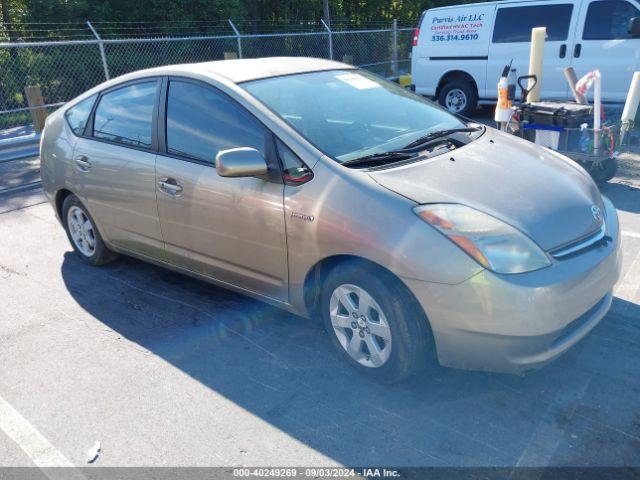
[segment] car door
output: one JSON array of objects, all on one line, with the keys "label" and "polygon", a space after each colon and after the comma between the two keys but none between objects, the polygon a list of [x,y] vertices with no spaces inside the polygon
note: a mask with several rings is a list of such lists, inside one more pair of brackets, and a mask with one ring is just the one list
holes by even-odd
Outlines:
[{"label": "car door", "polygon": [[157,210],[155,183],[156,114],[161,82],[156,78],[148,78],[116,86],[102,92],[96,103],[83,137],[77,142],[74,152],[74,166],[79,173],[79,194],[85,201],[103,236],[109,243],[143,255],[157,257],[162,255],[164,250]]},{"label": "car door", "polygon": [[[161,117],[165,119],[156,171],[158,211],[168,260],[177,265],[268,297],[284,301],[288,300],[288,275],[283,200],[283,185],[277,161],[273,161],[273,141],[271,133],[239,104],[212,86],[182,78],[170,78],[166,84],[165,102]],[[215,157],[219,151],[238,147],[253,147],[271,161],[270,168],[276,174],[260,177],[227,178],[219,176],[215,168]]]},{"label": "car door", "polygon": [[497,84],[503,68],[513,60],[512,68],[516,68],[518,76],[528,75],[531,41],[531,29],[537,27],[547,27],[547,37],[544,50],[543,73],[541,81],[541,99],[566,99],[569,91],[564,74],[564,68],[570,65],[570,59],[568,42],[575,27],[577,15],[573,14],[576,7],[572,1],[555,0],[533,5],[529,3],[509,3],[503,6],[498,5],[490,49],[487,72],[487,96],[491,98],[497,97]]},{"label": "car door", "polygon": [[[576,33],[575,45],[572,52],[572,65],[575,69],[578,77],[596,68],[600,69],[602,78],[602,95],[604,101],[625,101],[633,74],[640,66],[639,58],[640,52],[640,38],[631,38],[628,32],[628,25],[631,18],[640,16],[640,11],[636,3],[625,0],[594,0],[583,2],[580,13],[580,27]],[[588,94],[588,98],[593,99],[593,89]]]}]

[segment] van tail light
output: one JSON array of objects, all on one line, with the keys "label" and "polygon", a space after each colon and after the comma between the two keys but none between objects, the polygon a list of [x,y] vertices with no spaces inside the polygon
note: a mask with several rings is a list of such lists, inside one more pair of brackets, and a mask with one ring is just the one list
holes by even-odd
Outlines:
[{"label": "van tail light", "polygon": [[420,32],[420,28],[418,27],[419,28],[415,28],[414,33],[413,40],[412,44],[414,47],[418,45],[418,41]]}]

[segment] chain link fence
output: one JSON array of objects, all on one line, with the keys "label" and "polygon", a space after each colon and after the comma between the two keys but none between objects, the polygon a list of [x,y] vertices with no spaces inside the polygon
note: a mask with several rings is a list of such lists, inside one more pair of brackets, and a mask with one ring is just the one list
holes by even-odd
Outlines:
[{"label": "chain link fence", "polygon": [[409,70],[409,59],[413,29],[399,27],[395,21],[391,25],[359,30],[331,29],[324,23],[293,28],[289,31],[252,34],[239,31],[246,26],[239,27],[229,21],[224,33],[182,36],[170,35],[140,37],[126,29],[127,38],[109,32],[107,26],[87,23],[87,33],[80,40],[32,41],[30,39],[0,43],[0,132],[32,123],[32,112],[36,106],[39,110],[53,110],[88,89],[108,79],[136,70],[170,64],[208,61],[226,58],[253,58],[271,56],[307,56],[333,59],[364,67],[384,76],[396,76]]}]

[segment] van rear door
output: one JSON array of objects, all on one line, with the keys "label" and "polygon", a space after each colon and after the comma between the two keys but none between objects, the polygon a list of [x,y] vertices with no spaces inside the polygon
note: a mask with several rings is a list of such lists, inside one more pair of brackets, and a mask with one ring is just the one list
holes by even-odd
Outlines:
[{"label": "van rear door", "polygon": [[[638,55],[640,48],[640,38],[630,38],[628,31],[628,22],[633,17],[640,17],[640,11],[637,4],[626,0],[596,0],[584,1],[579,16],[579,27],[576,32],[574,46],[571,50],[571,63],[579,77],[596,68],[600,69],[602,77],[602,96],[604,101],[624,101],[628,91],[634,71],[638,70],[640,66]],[[588,98],[593,99],[593,90],[588,93]]]},{"label": "van rear door", "polygon": [[504,66],[513,60],[513,68],[517,69],[518,76],[527,75],[529,67],[531,28],[543,26],[547,28],[547,38],[544,51],[543,74],[541,81],[541,98],[546,99],[566,99],[569,93],[563,70],[570,64],[569,44],[572,38],[575,27],[578,7],[572,1],[562,0],[523,3],[511,2],[497,8],[488,60],[486,97],[497,98],[497,84]]}]

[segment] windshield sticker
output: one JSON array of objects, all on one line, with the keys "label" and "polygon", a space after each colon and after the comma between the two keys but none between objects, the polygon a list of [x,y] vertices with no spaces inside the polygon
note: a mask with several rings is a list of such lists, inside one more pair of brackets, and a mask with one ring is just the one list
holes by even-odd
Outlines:
[{"label": "windshield sticker", "polygon": [[359,74],[354,73],[342,74],[334,77],[342,81],[359,90],[362,90],[374,88],[382,88],[379,84]]}]

